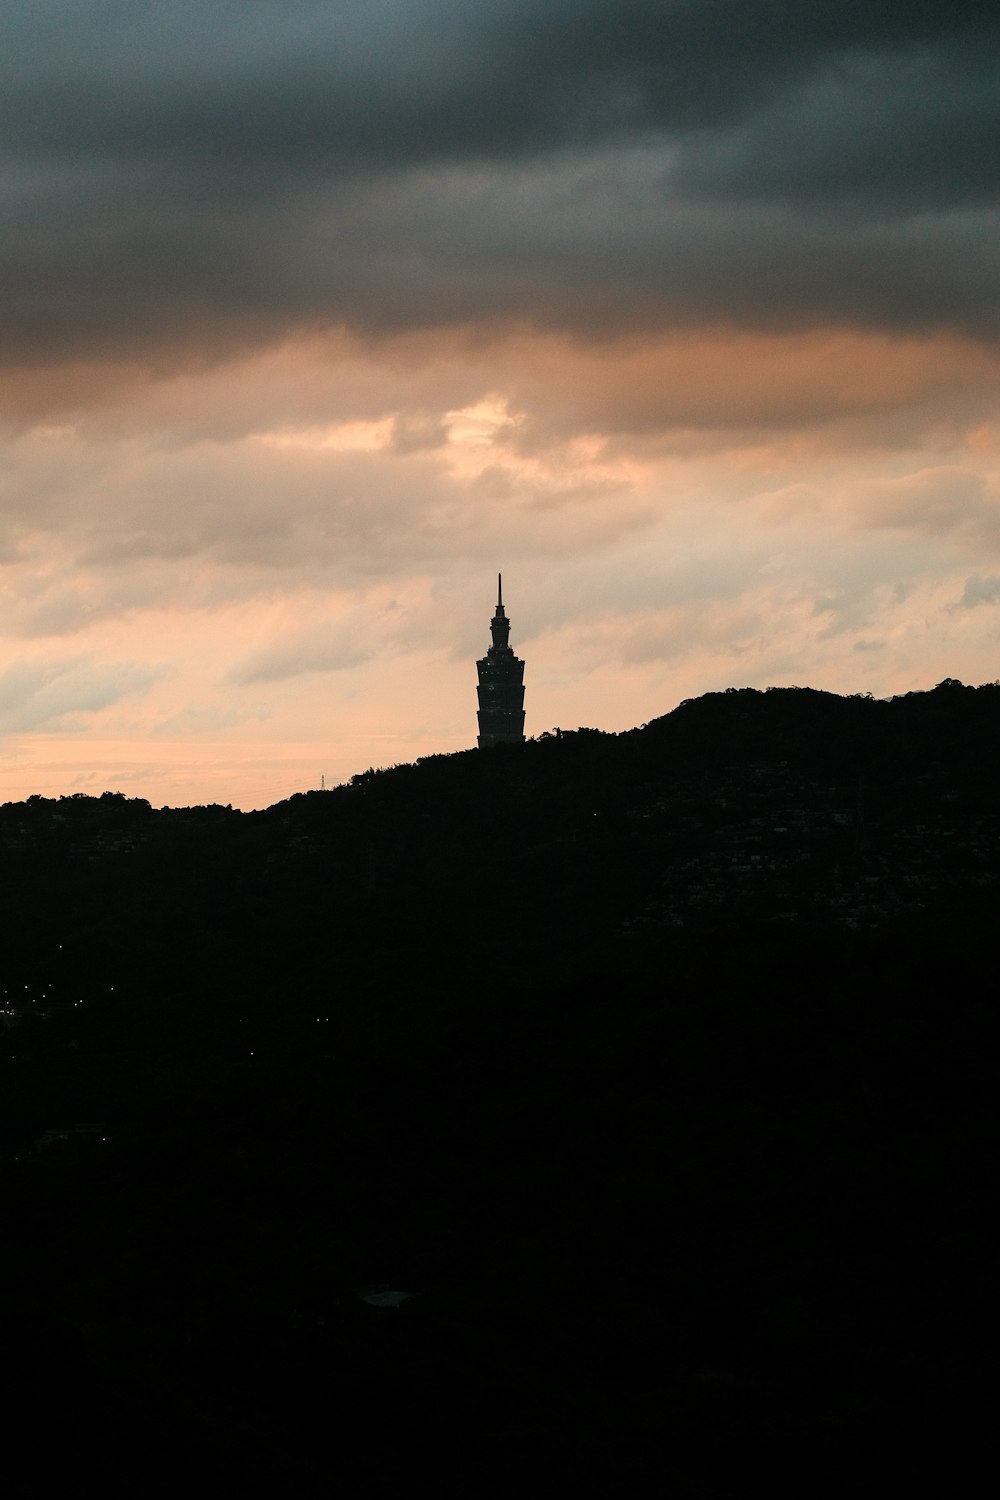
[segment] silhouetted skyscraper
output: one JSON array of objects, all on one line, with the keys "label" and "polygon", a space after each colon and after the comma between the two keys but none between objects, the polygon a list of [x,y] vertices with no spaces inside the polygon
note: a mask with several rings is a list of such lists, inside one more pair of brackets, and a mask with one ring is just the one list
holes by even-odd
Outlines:
[{"label": "silhouetted skyscraper", "polygon": [[518,744],[524,742],[524,689],[523,682],[524,662],[516,657],[509,643],[510,623],[506,616],[502,601],[502,577],[498,574],[498,602],[491,624],[492,643],[485,657],[478,660],[478,744],[481,749],[500,744]]}]

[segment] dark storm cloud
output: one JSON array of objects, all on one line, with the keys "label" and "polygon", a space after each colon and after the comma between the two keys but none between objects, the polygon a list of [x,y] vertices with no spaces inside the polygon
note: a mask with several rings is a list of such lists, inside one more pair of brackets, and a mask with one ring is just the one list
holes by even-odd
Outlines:
[{"label": "dark storm cloud", "polygon": [[882,60],[924,49],[963,56],[971,43],[988,68],[984,44],[992,7],[969,0],[943,7],[935,0],[878,0],[863,9],[850,0],[800,5],[787,0],[554,0],[374,0],[167,0],[90,5],[68,0],[38,0],[7,23],[3,124],[7,140],[88,156],[102,149],[219,162],[283,160],[307,172],[311,161],[391,163],[519,154],[625,130],[707,128],[740,118],[832,65],[866,56],[876,70]]},{"label": "dark storm cloud", "polygon": [[892,52],[849,51],[769,96],[738,130],[708,128],[687,140],[678,175],[680,188],[740,203],[779,200],[801,205],[856,206],[896,213],[974,205],[997,207],[1000,196],[1000,151],[997,141],[1000,106],[996,54],[1000,31],[991,40],[970,33],[932,47],[911,45]]},{"label": "dark storm cloud", "polygon": [[993,266],[1000,90],[994,65],[1000,31],[987,4],[884,3],[694,0],[341,0],[81,4],[79,0],[38,0],[9,19],[0,67],[0,129],[5,146],[0,312],[9,357],[44,359],[65,351],[258,340],[302,322],[342,321],[373,330],[512,316],[573,328],[711,318],[767,325],[839,319],[893,327],[949,323],[977,332],[997,330]]}]

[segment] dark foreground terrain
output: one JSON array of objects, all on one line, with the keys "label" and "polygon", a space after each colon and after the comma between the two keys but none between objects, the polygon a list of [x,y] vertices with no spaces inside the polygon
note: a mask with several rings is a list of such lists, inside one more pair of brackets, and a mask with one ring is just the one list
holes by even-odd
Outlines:
[{"label": "dark foreground terrain", "polygon": [[514,749],[429,758],[249,815],[218,807],[159,811],[122,797],[39,799],[0,808],[0,887],[4,911],[2,1131],[4,1448],[37,1474],[134,1492],[200,1482],[307,1494],[397,1484],[467,1494],[517,1490],[698,1495],[889,1493],[943,1463],[951,1492],[967,1494],[988,1422],[995,1262],[987,1234],[997,1153],[996,942],[1000,865],[1000,687],[952,683],[886,702],[793,689],[709,695],[629,734],[555,733]]}]

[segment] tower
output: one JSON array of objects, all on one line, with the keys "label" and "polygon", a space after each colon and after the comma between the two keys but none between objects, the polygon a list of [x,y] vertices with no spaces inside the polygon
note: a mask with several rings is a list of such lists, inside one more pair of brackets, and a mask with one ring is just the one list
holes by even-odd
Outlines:
[{"label": "tower", "polygon": [[519,744],[524,742],[524,662],[516,657],[509,643],[510,623],[506,616],[502,600],[502,577],[498,574],[498,603],[490,625],[492,641],[486,655],[477,661],[478,679],[478,744],[481,749],[501,744]]}]

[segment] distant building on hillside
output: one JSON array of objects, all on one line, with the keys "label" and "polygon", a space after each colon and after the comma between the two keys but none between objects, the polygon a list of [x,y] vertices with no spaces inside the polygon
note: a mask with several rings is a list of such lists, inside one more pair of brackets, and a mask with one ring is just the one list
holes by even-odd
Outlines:
[{"label": "distant building on hillside", "polygon": [[491,625],[492,643],[485,657],[478,660],[478,747],[487,748],[500,744],[519,744],[524,742],[524,662],[516,657],[509,643],[510,623],[506,616],[502,600],[502,577],[498,574],[498,601]]}]

